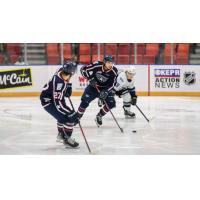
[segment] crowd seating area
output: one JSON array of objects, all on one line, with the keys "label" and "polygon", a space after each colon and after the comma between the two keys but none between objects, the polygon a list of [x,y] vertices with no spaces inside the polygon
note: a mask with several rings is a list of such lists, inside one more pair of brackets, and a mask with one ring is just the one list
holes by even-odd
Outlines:
[{"label": "crowd seating area", "polygon": [[[136,48],[133,43],[101,43],[100,46],[100,59],[102,59],[104,54],[110,54],[114,56],[116,64],[171,64],[171,43],[164,44],[154,43],[138,43]],[[98,47],[97,43],[80,43],[77,48],[77,55],[75,55],[71,43],[64,43],[63,46],[63,55],[65,59],[68,59],[75,56],[79,63],[89,63],[98,59]],[[21,55],[22,51],[20,44],[16,43],[8,43],[4,44],[5,48],[4,52],[0,52],[0,64],[4,63],[8,63],[13,64],[17,61],[18,57]],[[189,60],[190,44],[184,44],[181,43],[173,45],[173,64],[188,64]],[[46,57],[46,64],[60,64],[61,60],[61,45],[58,43],[49,43],[45,45]]]},{"label": "crowd seating area", "polygon": [[9,64],[14,64],[18,59],[18,58],[22,53],[21,49],[21,45],[18,43],[6,43],[5,45],[4,43],[0,53],[0,64],[4,64],[2,63]]},{"label": "crowd seating area", "polygon": [[[164,44],[164,48],[159,44],[149,43],[151,44],[139,43],[137,45],[137,50],[135,48],[134,44],[116,43],[107,43],[105,44],[100,44],[100,59],[102,59],[104,54],[110,54],[114,56],[116,64],[135,64],[135,60],[137,64],[171,64],[171,44]],[[98,59],[98,49],[97,44],[93,43],[94,44],[84,43],[79,43],[79,54],[77,55],[79,63],[89,63]],[[189,60],[189,52],[190,44],[173,44],[174,52],[174,59],[173,57],[174,64],[188,64]],[[47,54],[48,64],[57,64],[60,59],[60,48],[58,44],[47,44]],[[70,58],[72,54],[71,44],[64,44],[64,58]],[[138,52],[135,59],[135,50]],[[161,60],[160,63],[157,63],[157,60]]]}]

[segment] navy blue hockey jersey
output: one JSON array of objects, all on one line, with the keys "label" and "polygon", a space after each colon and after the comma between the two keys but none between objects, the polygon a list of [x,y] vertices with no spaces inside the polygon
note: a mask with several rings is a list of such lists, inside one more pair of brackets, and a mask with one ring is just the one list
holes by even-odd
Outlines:
[{"label": "navy blue hockey jersey", "polygon": [[114,66],[108,71],[104,71],[103,66],[103,62],[98,61],[86,66],[83,66],[81,69],[81,73],[86,79],[90,80],[94,78],[97,83],[97,85],[100,90],[105,89],[106,89],[109,91],[111,91],[115,85],[116,84],[116,80],[118,71],[116,67]]},{"label": "navy blue hockey jersey", "polygon": [[48,83],[44,85],[42,92],[40,96],[40,99],[43,107],[45,107],[52,103],[54,104],[58,112],[59,112],[65,115],[72,112],[70,108],[66,105],[64,97],[69,93],[71,85],[72,84],[68,82],[64,80],[63,80],[60,74],[61,69],[59,69]]}]

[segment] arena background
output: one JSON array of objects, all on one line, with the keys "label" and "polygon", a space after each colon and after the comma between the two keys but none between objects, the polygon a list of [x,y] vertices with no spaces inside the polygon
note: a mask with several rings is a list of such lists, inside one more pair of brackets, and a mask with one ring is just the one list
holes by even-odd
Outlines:
[{"label": "arena background", "polygon": [[[39,96],[43,86],[51,77],[62,64],[65,59],[72,59],[79,63],[77,73],[72,79],[74,96],[80,96],[87,84],[87,80],[82,77],[80,73],[80,66],[99,60],[102,60],[103,56],[107,54],[113,55],[115,59],[115,64],[121,71],[133,64],[136,68],[136,82],[137,94],[140,96],[200,96],[200,44],[196,43],[26,43],[22,44],[18,43],[0,43],[0,89],[1,91],[0,96]],[[19,84],[25,79],[29,77],[31,79],[31,83],[27,85],[25,84]],[[29,70],[28,74],[22,72]],[[23,76],[20,75],[20,69],[22,74]],[[18,79],[19,83],[15,83]]]}]

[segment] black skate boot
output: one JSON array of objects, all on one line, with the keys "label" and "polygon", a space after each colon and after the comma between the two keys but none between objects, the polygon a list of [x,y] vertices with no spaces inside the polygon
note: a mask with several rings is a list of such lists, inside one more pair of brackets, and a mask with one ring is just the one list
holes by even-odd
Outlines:
[{"label": "black skate boot", "polygon": [[126,110],[123,105],[124,112],[125,118],[135,118],[135,113],[130,111],[131,110]]},{"label": "black skate boot", "polygon": [[79,148],[79,143],[74,140],[76,139],[72,139],[70,136],[68,139],[64,139],[63,142],[63,143],[67,148],[71,147],[72,148]]},{"label": "black skate boot", "polygon": [[102,124],[102,116],[99,112],[96,116],[95,121],[98,127],[100,127]]},{"label": "black skate boot", "polygon": [[63,143],[64,138],[63,134],[59,132],[57,136],[56,142]]}]

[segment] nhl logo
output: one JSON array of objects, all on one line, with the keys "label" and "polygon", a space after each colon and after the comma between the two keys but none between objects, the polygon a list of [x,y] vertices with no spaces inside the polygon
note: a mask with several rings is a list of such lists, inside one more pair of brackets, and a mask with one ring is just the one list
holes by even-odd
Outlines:
[{"label": "nhl logo", "polygon": [[184,83],[187,85],[191,85],[195,83],[196,81],[196,76],[195,72],[185,72],[184,75]]}]

